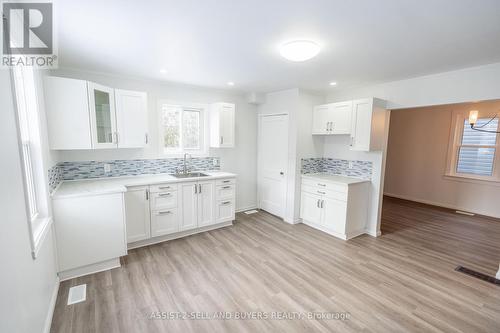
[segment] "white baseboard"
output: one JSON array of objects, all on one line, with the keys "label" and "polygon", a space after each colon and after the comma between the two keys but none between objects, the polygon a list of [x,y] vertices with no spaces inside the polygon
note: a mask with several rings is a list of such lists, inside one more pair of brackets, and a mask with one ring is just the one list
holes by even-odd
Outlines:
[{"label": "white baseboard", "polygon": [[365,233],[373,237],[378,237],[382,235],[380,234],[382,234],[380,230],[376,231],[374,231],[366,230]]},{"label": "white baseboard", "polygon": [[152,238],[131,243],[127,245],[128,250],[132,249],[151,245],[167,241],[184,237],[216,229],[233,225],[233,220],[229,221],[223,222],[216,224],[207,226],[193,229],[179,232],[167,235]]},{"label": "white baseboard", "polygon": [[234,211],[237,213],[246,211],[254,209],[258,209],[257,206],[258,205],[251,205],[246,207],[240,208],[238,208]]},{"label": "white baseboard", "polygon": [[449,209],[463,211],[481,215],[485,215],[484,213],[472,211],[463,207],[461,207],[444,203],[436,202],[434,201],[417,198],[405,195],[401,195],[397,194],[389,193],[384,192],[384,196],[386,196],[405,200],[412,201],[419,203],[435,206]]},{"label": "white baseboard", "polygon": [[69,270],[63,271],[58,273],[60,281],[63,281],[78,277],[100,272],[108,270],[115,268],[121,267],[120,258],[114,258],[109,260],[108,260],[94,264],[89,265]]},{"label": "white baseboard", "polygon": [[50,331],[53,316],[55,309],[58,294],[60,283],[60,279],[56,275],[56,281],[54,289],[52,293],[48,309],[49,309],[46,318],[43,331],[45,333],[49,333]]}]

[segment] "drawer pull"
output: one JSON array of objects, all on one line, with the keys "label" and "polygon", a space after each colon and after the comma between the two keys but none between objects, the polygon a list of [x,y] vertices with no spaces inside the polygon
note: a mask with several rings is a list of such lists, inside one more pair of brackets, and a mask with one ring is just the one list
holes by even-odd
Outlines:
[{"label": "drawer pull", "polygon": [[172,187],[168,186],[162,186],[158,187],[158,189],[169,189]]},{"label": "drawer pull", "polygon": [[327,194],[326,193],[321,191],[317,191],[317,193],[325,195],[323,194]]},{"label": "drawer pull", "polygon": [[223,186],[222,189],[229,189],[232,187],[230,186]]},{"label": "drawer pull", "polygon": [[157,195],[160,197],[170,196],[172,194],[169,192],[165,193],[161,193]]},{"label": "drawer pull", "polygon": [[170,214],[171,213],[170,209],[169,211],[160,211],[156,214],[161,215]]},{"label": "drawer pull", "polygon": [[226,205],[231,203],[231,201],[224,201],[226,202],[222,202],[221,205]]},{"label": "drawer pull", "polygon": [[221,182],[225,183],[229,183],[231,181],[229,180],[224,180]]},{"label": "drawer pull", "polygon": [[327,185],[325,184],[318,183],[317,185],[320,186],[324,187]]}]

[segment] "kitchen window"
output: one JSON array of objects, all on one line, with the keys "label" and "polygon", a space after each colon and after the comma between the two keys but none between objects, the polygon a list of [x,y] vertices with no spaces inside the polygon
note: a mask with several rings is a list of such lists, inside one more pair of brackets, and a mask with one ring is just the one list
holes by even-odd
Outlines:
[{"label": "kitchen window", "polygon": [[[489,181],[500,181],[500,156],[499,152],[500,146],[499,134],[473,130],[470,125],[467,114],[460,114],[455,116],[455,120],[450,143],[451,151],[449,152],[448,169],[448,175],[453,176],[480,180]],[[492,119],[492,115],[484,113],[484,116],[479,117],[474,127],[489,131],[499,131],[499,118]]]},{"label": "kitchen window", "polygon": [[49,215],[47,180],[46,172],[43,163],[42,143],[40,134],[39,103],[37,93],[37,88],[34,70],[30,67],[24,67],[18,66],[13,68],[12,72],[15,94],[16,107],[18,122],[18,134],[22,164],[23,177],[25,190],[26,208],[30,233],[30,239],[33,257],[35,258],[48,231],[52,221]]},{"label": "kitchen window", "polygon": [[163,155],[181,155],[185,153],[189,153],[195,155],[203,155],[207,153],[207,145],[208,141],[205,136],[206,132],[206,119],[205,114],[206,107],[203,105],[183,105],[164,103],[160,103],[160,117],[159,121],[160,127],[160,153]]}]

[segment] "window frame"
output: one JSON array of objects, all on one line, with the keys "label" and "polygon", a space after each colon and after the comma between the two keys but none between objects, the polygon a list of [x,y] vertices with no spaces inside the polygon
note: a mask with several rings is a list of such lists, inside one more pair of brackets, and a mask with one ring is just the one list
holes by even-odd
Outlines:
[{"label": "window frame", "polygon": [[[41,136],[41,106],[43,105],[39,95],[40,83],[40,74],[31,67],[15,67],[10,69],[12,95],[13,97],[13,104],[16,114],[16,122],[18,141],[18,146],[21,163],[23,187],[27,220],[32,258],[36,259],[40,250],[53,222],[50,210],[46,167],[45,169],[42,148],[44,143]],[[26,86],[26,70],[29,70],[32,78],[33,89],[30,93],[31,102],[34,109],[34,114],[30,114]],[[22,93],[19,91],[22,84]],[[20,74],[22,80],[18,79]],[[24,129],[20,128],[24,125]]]},{"label": "window frame", "polygon": [[[500,134],[497,134],[495,146],[485,145],[462,145],[463,134],[465,128],[464,123],[468,118],[468,112],[452,113],[452,125],[449,142],[447,165],[445,176],[461,178],[472,181],[491,182],[497,183],[500,182]],[[493,163],[492,176],[487,176],[464,173],[458,173],[457,171],[459,156],[459,149],[463,146],[470,147],[470,146],[479,148],[483,147],[488,148],[495,147],[495,153]],[[484,112],[480,112],[479,119],[487,118],[490,119],[495,114]],[[497,113],[497,117],[500,117],[500,113]],[[499,130],[500,128],[500,121],[499,123]]]},{"label": "window frame", "polygon": [[[208,124],[209,113],[208,115],[209,108],[208,104],[184,102],[175,102],[168,100],[159,100],[158,105],[158,146],[159,156],[164,157],[183,157],[185,153],[198,157],[207,157],[209,154],[209,138],[208,136],[209,132]],[[163,114],[163,108],[165,105],[182,109],[180,120],[180,140],[181,148],[178,150],[169,152],[165,151],[164,143]],[[200,149],[191,149],[182,147],[182,139],[183,115],[184,111],[191,111],[194,110],[199,110],[200,114]]]}]

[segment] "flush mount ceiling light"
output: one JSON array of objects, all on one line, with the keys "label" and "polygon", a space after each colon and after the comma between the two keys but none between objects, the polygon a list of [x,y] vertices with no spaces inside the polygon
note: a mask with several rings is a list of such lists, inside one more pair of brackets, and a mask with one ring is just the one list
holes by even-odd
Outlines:
[{"label": "flush mount ceiling light", "polygon": [[330,82],[329,85],[332,86],[336,86],[337,84],[337,82]]},{"label": "flush mount ceiling light", "polygon": [[160,69],[160,73],[162,74],[166,74],[167,72],[167,70],[165,69]]},{"label": "flush mount ceiling light", "polygon": [[281,45],[280,50],[280,54],[285,58],[291,61],[298,62],[306,61],[316,56],[320,51],[320,46],[316,43],[312,41],[308,40],[294,40]]},{"label": "flush mount ceiling light", "polygon": [[228,84],[226,85],[230,86],[234,86],[236,84],[234,82],[230,81],[226,83]]}]

